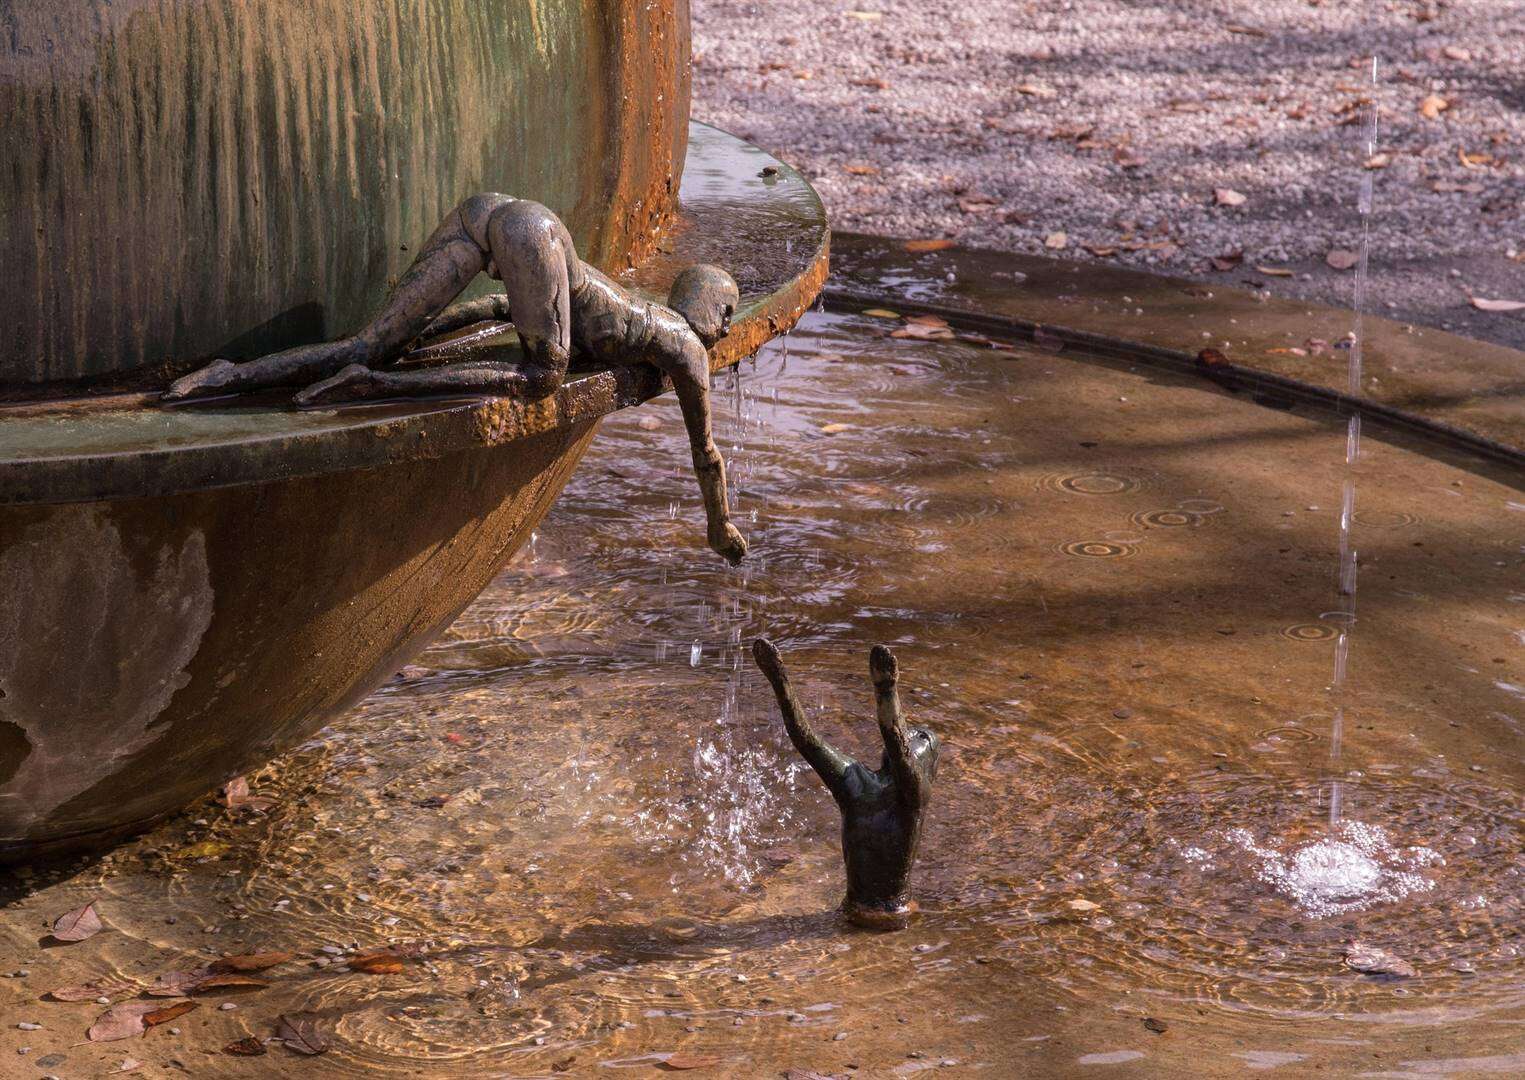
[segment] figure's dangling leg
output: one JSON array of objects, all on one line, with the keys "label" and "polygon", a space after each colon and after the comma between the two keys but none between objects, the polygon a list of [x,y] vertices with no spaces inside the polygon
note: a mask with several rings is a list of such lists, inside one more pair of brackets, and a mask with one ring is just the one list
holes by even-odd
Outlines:
[{"label": "figure's dangling leg", "polygon": [[555,391],[564,381],[570,360],[572,341],[572,293],[583,288],[585,274],[572,240],[563,223],[546,207],[524,199],[496,208],[487,224],[486,235],[490,256],[505,287],[507,303],[528,358],[524,372],[530,382],[527,393],[536,397]]},{"label": "figure's dangling leg", "polygon": [[502,362],[480,362],[404,371],[376,371],[361,365],[351,365],[337,374],[299,392],[293,400],[299,407],[310,408],[359,401],[437,395],[527,397],[540,381],[528,374],[523,366]]},{"label": "figure's dangling leg", "polygon": [[397,358],[430,324],[432,319],[488,265],[488,252],[480,239],[484,224],[498,208],[514,203],[507,195],[476,195],[456,207],[433,233],[398,282],[377,317],[354,336],[331,342],[296,347],[237,365],[222,359],[173,382],[163,398],[169,400],[277,386],[309,384],[331,375],[350,364],[377,366]]}]

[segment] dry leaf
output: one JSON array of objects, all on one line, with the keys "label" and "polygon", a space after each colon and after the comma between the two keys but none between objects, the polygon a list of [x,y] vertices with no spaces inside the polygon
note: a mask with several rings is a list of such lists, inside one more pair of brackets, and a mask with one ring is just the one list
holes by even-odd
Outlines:
[{"label": "dry leaf", "polygon": [[869,78],[855,78],[849,79],[849,84],[855,86],[878,90],[886,90],[890,88],[890,84],[887,80],[877,77]]},{"label": "dry leaf", "polygon": [[283,1014],[278,1017],[277,1030],[277,1037],[281,1038],[287,1047],[300,1054],[311,1056],[324,1053],[328,1048],[327,1040],[317,1031],[312,1018],[302,1015],[294,1016]]},{"label": "dry leaf", "polygon": [[723,1059],[717,1055],[681,1052],[672,1054],[662,1063],[667,1069],[683,1071],[710,1068],[719,1064]]},{"label": "dry leaf", "polygon": [[87,1037],[91,1042],[114,1041],[141,1035],[146,1029],[145,1016],[160,1009],[159,1003],[137,1001],[118,1003],[100,1015],[88,1031]]},{"label": "dry leaf", "polygon": [[264,1055],[268,1052],[263,1042],[254,1035],[229,1043],[223,1049],[222,1053],[235,1056],[259,1056]]},{"label": "dry leaf", "polygon": [[844,171],[852,175],[877,175],[880,171],[876,166],[865,164],[849,164],[844,167]]},{"label": "dry leaf", "polygon": [[1196,358],[1198,363],[1206,367],[1217,367],[1227,365],[1229,361],[1225,354],[1216,348],[1206,347],[1199,351]]},{"label": "dry leaf", "polygon": [[1356,253],[1343,249],[1333,249],[1326,256],[1325,260],[1327,265],[1336,270],[1344,271],[1354,268],[1360,260]]},{"label": "dry leaf", "polygon": [[1248,198],[1243,194],[1230,188],[1217,188],[1214,192],[1214,197],[1217,205],[1231,207],[1243,205]]},{"label": "dry leaf", "polygon": [[1269,276],[1281,278],[1288,278],[1294,276],[1294,271],[1286,268],[1256,265],[1255,270],[1260,273]]},{"label": "dry leaf", "polygon": [[1307,350],[1302,348],[1294,347],[1280,347],[1267,350],[1269,354],[1278,355],[1284,355],[1307,356]]},{"label": "dry leaf", "polygon": [[879,21],[882,17],[882,13],[877,11],[855,10],[850,10],[846,13],[850,17],[862,21]]},{"label": "dry leaf", "polygon": [[1015,87],[1020,94],[1048,99],[1057,96],[1057,92],[1051,88],[1040,84],[1030,83],[1023,83]]},{"label": "dry leaf", "polygon": [[1330,342],[1323,339],[1310,338],[1305,341],[1305,346],[1311,354],[1316,356],[1333,350]]},{"label": "dry leaf", "polygon": [[346,961],[351,970],[371,974],[396,974],[404,971],[405,965],[403,959],[390,951],[383,950],[352,957]]},{"label": "dry leaf", "polygon": [[136,1059],[129,1057],[125,1057],[118,1065],[116,1072],[121,1073],[125,1073],[134,1071],[142,1067],[142,1062]]},{"label": "dry leaf", "polygon": [[156,1007],[151,1011],[143,1015],[143,1022],[148,1026],[156,1026],[177,1018],[199,1007],[197,1002],[189,1000],[183,1000],[160,1007]]},{"label": "dry leaf", "polygon": [[974,195],[958,199],[957,205],[962,212],[968,214],[985,212],[995,208],[997,204],[996,200],[989,196],[983,195]]},{"label": "dry leaf", "polygon": [[784,1080],[837,1080],[833,1077],[813,1070],[804,1069],[789,1069],[784,1074]]},{"label": "dry leaf", "polygon": [[908,315],[906,323],[932,327],[945,327],[949,325],[946,319],[938,315],[927,313]]},{"label": "dry leaf", "polygon": [[822,434],[831,435],[847,431],[851,429],[851,425],[843,423],[828,423],[819,429]]},{"label": "dry leaf", "polygon": [[1106,257],[1114,255],[1118,252],[1118,248],[1114,246],[1100,245],[1083,245],[1084,249],[1093,255],[1099,257]]},{"label": "dry leaf", "polygon": [[1063,231],[1056,231],[1051,233],[1045,238],[1044,245],[1047,249],[1054,250],[1061,250],[1067,247],[1069,242],[1067,234]]},{"label": "dry leaf", "polygon": [[1244,259],[1243,251],[1225,253],[1211,258],[1211,262],[1214,268],[1219,271],[1226,271],[1234,269],[1241,265]]},{"label": "dry leaf", "polygon": [[1085,899],[1073,899],[1066,902],[1067,906],[1076,911],[1090,911],[1099,909],[1100,905]]},{"label": "dry leaf", "polygon": [[897,320],[900,318],[899,313],[888,309],[878,308],[872,308],[863,310],[862,315],[884,319]]},{"label": "dry leaf", "polygon": [[207,970],[216,973],[261,971],[295,959],[295,954],[288,952],[265,952],[224,957],[210,964]]},{"label": "dry leaf", "polygon": [[1470,51],[1465,48],[1454,45],[1447,45],[1442,48],[1441,52],[1448,59],[1459,62],[1467,62],[1472,59]]},{"label": "dry leaf", "polygon": [[1407,961],[1386,950],[1352,941],[1347,946],[1343,957],[1345,964],[1353,970],[1366,974],[1404,978],[1415,977],[1418,973],[1414,966]]},{"label": "dry leaf", "polygon": [[92,1001],[103,996],[110,997],[135,988],[136,984],[126,979],[103,979],[91,983],[54,989],[47,992],[44,996],[54,1001],[65,1002]]},{"label": "dry leaf", "polygon": [[270,986],[269,982],[251,975],[233,972],[209,974],[191,985],[190,989],[198,993],[214,989],[243,988],[264,988]]},{"label": "dry leaf", "polygon": [[1450,103],[1444,98],[1437,94],[1430,94],[1421,101],[1418,110],[1421,115],[1427,119],[1434,120],[1439,118],[1440,113],[1450,108]]},{"label": "dry leaf", "polygon": [[66,913],[56,918],[52,926],[52,938],[64,942],[75,942],[85,940],[102,930],[102,924],[92,902],[82,907]]},{"label": "dry leaf", "polygon": [[941,251],[955,246],[955,240],[944,238],[934,238],[930,239],[918,239],[905,242],[904,249],[909,252],[918,253]]},{"label": "dry leaf", "polygon": [[1391,164],[1391,155],[1385,152],[1380,152],[1371,156],[1363,163],[1363,167],[1368,170],[1375,170],[1384,169]]},{"label": "dry leaf", "polygon": [[1512,312],[1525,310],[1525,302],[1517,301],[1472,297],[1470,302],[1472,306],[1478,310],[1488,312]]},{"label": "dry leaf", "polygon": [[1470,169],[1493,164],[1494,160],[1491,156],[1485,153],[1468,152],[1458,147],[1458,160],[1465,167]]}]

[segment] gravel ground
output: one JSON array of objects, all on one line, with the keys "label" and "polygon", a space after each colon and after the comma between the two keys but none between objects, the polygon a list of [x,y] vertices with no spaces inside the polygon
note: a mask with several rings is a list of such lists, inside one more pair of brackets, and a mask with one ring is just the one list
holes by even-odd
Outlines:
[{"label": "gravel ground", "polygon": [[[818,184],[836,228],[913,237],[954,237],[964,244],[1125,263],[1350,306],[1355,274],[1328,266],[1329,252],[1360,247],[1358,195],[1364,177],[1372,181],[1370,310],[1525,348],[1525,314],[1475,311],[1471,297],[1525,301],[1525,0],[1216,0],[694,0],[695,116],[743,135],[801,167]],[[1369,155],[1360,115],[1363,98],[1378,105],[1377,156]],[[1291,278],[1264,274],[1257,266],[1292,269]],[[1374,92],[1369,57],[1380,58]]]}]

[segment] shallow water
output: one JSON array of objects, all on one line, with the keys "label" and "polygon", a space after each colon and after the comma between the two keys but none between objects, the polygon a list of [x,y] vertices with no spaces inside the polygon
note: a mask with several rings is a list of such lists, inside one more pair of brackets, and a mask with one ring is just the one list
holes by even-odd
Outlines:
[{"label": "shallow water", "polygon": [[[207,1077],[299,1068],[288,1050],[249,1060],[219,1053],[233,1038],[271,1034],[277,1013],[313,1010],[333,1047],[299,1067],[307,1075],[605,1075],[605,1067],[651,1072],[671,1053],[718,1055],[707,1075],[768,1076],[793,1067],[869,1075],[1238,1075],[1246,1069],[1350,1075],[1486,1075],[1525,1071],[1525,853],[1521,853],[1524,594],[1519,491],[1488,475],[1364,433],[1353,532],[1361,563],[1360,632],[1350,635],[1339,777],[1330,774],[1330,680],[1343,614],[1335,606],[1345,421],[1265,408],[1191,381],[1053,354],[888,339],[877,319],[817,314],[716,389],[716,418],[753,557],[735,572],[702,549],[701,510],[672,400],[616,415],[528,550],[430,651],[340,724],[250,780],[276,804],[263,816],[205,803],[100,861],[35,876],[0,913],[0,974],[0,1012],[45,1029],[0,1032],[0,1055],[64,1053],[59,1075],[93,1074],[127,1056]],[[831,739],[876,757],[865,654],[876,640],[896,647],[909,716],[941,733],[945,749],[916,886],[923,913],[909,931],[880,937],[842,927],[835,809],[789,747],[746,643],[770,634]],[[76,1047],[100,1005],[37,1002],[43,990],[110,973],[142,980],[222,952],[301,949],[264,990],[205,996],[200,1010],[132,1042]],[[65,949],[34,946],[44,920],[95,896],[109,929]],[[315,960],[320,948],[389,944],[410,955],[403,975],[352,974]],[[1355,937],[1413,962],[1418,978],[1384,982],[1344,968],[1343,945]],[[1342,781],[1343,822],[1330,830],[1327,796]]]}]

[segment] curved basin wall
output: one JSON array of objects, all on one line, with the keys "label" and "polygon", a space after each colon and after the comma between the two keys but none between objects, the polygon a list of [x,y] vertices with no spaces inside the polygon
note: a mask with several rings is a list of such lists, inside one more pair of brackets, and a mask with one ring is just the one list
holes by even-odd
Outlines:
[{"label": "curved basin wall", "polygon": [[10,508],[0,525],[0,861],[134,830],[305,737],[378,685],[449,624],[529,535],[569,479],[596,428],[592,420],[515,441],[512,453],[488,447],[386,468],[149,499]]},{"label": "curved basin wall", "polygon": [[374,309],[417,245],[457,201],[479,190],[499,190],[543,201],[565,218],[583,255],[608,269],[638,258],[671,205],[684,157],[689,97],[688,0],[237,0],[31,0],[0,5],[0,246],[7,296],[5,333],[0,334],[0,397],[82,384],[141,385],[215,355],[239,358],[351,331]]}]

